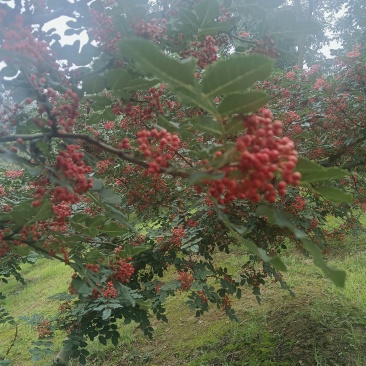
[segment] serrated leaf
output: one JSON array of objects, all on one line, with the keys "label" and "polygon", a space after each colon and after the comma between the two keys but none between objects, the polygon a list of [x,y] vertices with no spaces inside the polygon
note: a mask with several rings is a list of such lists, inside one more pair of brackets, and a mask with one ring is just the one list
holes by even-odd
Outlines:
[{"label": "serrated leaf", "polygon": [[149,79],[140,78],[136,79],[133,79],[129,81],[129,82],[123,89],[127,91],[144,90],[148,89],[154,86],[160,82],[158,79]]},{"label": "serrated leaf", "polygon": [[143,310],[147,311],[147,310],[151,309],[152,305],[152,301],[150,299],[146,300],[140,299],[136,299],[136,304],[140,306],[139,307]]},{"label": "serrated leaf", "polygon": [[81,279],[77,277],[75,278],[73,278],[71,282],[76,291],[81,295],[85,297],[89,295],[92,291],[92,289],[86,282]]},{"label": "serrated leaf", "polygon": [[209,97],[213,97],[227,93],[241,92],[252,85],[255,81],[263,80],[270,75],[273,67],[273,62],[269,59],[263,56],[257,55],[234,55],[227,59],[215,63],[208,67],[203,75],[202,88],[203,92]]},{"label": "serrated leaf", "polygon": [[303,158],[299,158],[296,167],[296,171],[299,171],[301,174],[301,182],[312,182],[324,180],[341,178],[348,175],[348,172],[339,168],[332,167],[330,168],[326,168],[310,160]]},{"label": "serrated leaf", "polygon": [[203,1],[202,1],[196,5],[195,10],[200,26],[202,26],[206,24],[211,21],[211,20],[220,16],[220,8],[218,2],[215,0],[205,0]]},{"label": "serrated leaf", "polygon": [[206,172],[200,171],[196,172],[193,172],[188,178],[188,180],[190,184],[194,184],[203,180],[211,180],[222,179],[225,175],[225,173],[220,173],[210,174]]},{"label": "serrated leaf", "polygon": [[126,244],[124,247],[124,249],[127,255],[133,257],[141,253],[145,252],[151,248],[151,246],[149,245],[144,245],[134,246]]},{"label": "serrated leaf", "polygon": [[353,201],[353,195],[350,193],[345,192],[339,189],[331,187],[317,187],[319,188],[315,188],[312,190],[318,193],[330,201],[334,203],[352,203]]},{"label": "serrated leaf", "polygon": [[106,85],[106,82],[104,77],[99,75],[93,75],[88,77],[83,80],[83,91],[88,94],[94,94],[100,92],[105,89]]},{"label": "serrated leaf", "polygon": [[179,87],[185,89],[194,90],[195,80],[194,75],[195,67],[195,63],[192,59],[188,60],[179,61],[164,54],[159,48],[149,41],[140,39],[131,39],[122,42],[119,49],[124,57],[128,57],[137,62],[144,71],[155,75],[165,82],[175,87]]},{"label": "serrated leaf", "polygon": [[199,85],[194,77],[195,67],[195,61],[192,59],[187,59],[180,61],[166,55],[156,46],[152,43],[148,41],[140,39],[130,39],[121,43],[120,48],[123,57],[129,57],[137,63],[141,69],[158,77],[163,81],[170,85],[173,90],[179,95],[182,103],[197,106],[213,114],[217,114],[216,110],[210,100],[202,95]]},{"label": "serrated leaf", "polygon": [[283,272],[287,272],[287,268],[285,264],[283,262],[280,257],[276,256],[272,258],[271,258],[269,262],[272,266],[278,270]]},{"label": "serrated leaf", "polygon": [[128,84],[130,78],[129,75],[126,70],[122,69],[112,69],[107,72],[105,76],[106,78],[106,84],[107,88],[114,89],[114,90],[125,89],[125,88]]},{"label": "serrated leaf", "polygon": [[132,230],[132,231],[136,232],[136,230],[133,225],[129,222],[127,218],[123,212],[112,205],[107,203],[106,202],[105,206],[110,212],[111,216],[116,220],[120,222],[125,226]]},{"label": "serrated leaf", "polygon": [[201,28],[199,29],[198,36],[211,35],[215,35],[218,33],[222,33],[222,32],[226,33],[231,31],[233,29],[233,25],[231,23],[227,22],[222,22],[214,21],[205,25]]},{"label": "serrated leaf", "polygon": [[111,190],[107,188],[103,188],[99,191],[98,191],[100,198],[103,203],[112,204],[117,204],[117,205],[122,203],[122,201],[121,197]]},{"label": "serrated leaf", "polygon": [[281,227],[285,227],[292,231],[298,239],[306,238],[307,237],[306,233],[299,229],[291,222],[289,218],[286,217],[284,213],[273,207],[266,206],[264,205],[260,205],[256,210],[256,215],[259,216],[267,216],[269,222],[273,224],[275,224]]},{"label": "serrated leaf", "polygon": [[206,115],[204,116],[200,116],[190,119],[189,122],[198,130],[209,134],[215,137],[219,138],[223,136],[223,129],[219,122],[211,117]]},{"label": "serrated leaf", "polygon": [[346,272],[342,270],[334,269],[327,266],[322,255],[320,248],[311,241],[307,239],[302,240],[304,247],[309,253],[313,258],[314,265],[320,268],[327,277],[331,279],[334,284],[339,287],[344,287],[345,283],[346,276]]},{"label": "serrated leaf", "polygon": [[238,117],[234,117],[225,127],[225,133],[228,134],[232,134],[236,133],[245,129],[244,125],[243,120],[242,118],[237,116]]},{"label": "serrated leaf", "polygon": [[223,99],[218,107],[218,110],[221,115],[242,114],[246,114],[255,112],[261,107],[269,100],[269,96],[263,92],[257,91],[252,91],[244,93],[237,93],[231,94],[227,96]]},{"label": "serrated leaf", "polygon": [[103,311],[102,315],[102,319],[105,320],[109,319],[112,313],[112,310],[109,308],[105,308]]},{"label": "serrated leaf", "polygon": [[99,231],[106,234],[110,237],[113,238],[117,236],[121,236],[127,233],[128,231],[126,228],[122,227],[115,223],[111,222],[103,226]]},{"label": "serrated leaf", "polygon": [[93,177],[92,176],[93,187],[89,190],[94,191],[99,191],[103,189],[104,185],[104,184],[103,180]]},{"label": "serrated leaf", "polygon": [[180,125],[177,123],[169,121],[164,117],[162,115],[158,115],[157,118],[157,125],[165,129],[169,132],[175,132],[179,130],[180,129]]}]

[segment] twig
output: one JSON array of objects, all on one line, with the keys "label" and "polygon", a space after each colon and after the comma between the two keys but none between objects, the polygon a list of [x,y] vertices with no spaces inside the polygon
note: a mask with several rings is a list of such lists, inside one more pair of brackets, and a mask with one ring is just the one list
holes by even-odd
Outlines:
[{"label": "twig", "polygon": [[7,357],[10,352],[11,349],[15,344],[16,339],[18,335],[18,325],[16,325],[15,329],[15,333],[12,341],[6,353],[5,352],[5,357]]}]

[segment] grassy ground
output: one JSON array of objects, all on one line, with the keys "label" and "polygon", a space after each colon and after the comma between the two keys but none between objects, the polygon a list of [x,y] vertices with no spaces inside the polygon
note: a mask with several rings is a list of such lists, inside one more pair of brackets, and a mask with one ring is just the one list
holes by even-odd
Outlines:
[{"label": "grassy ground", "polygon": [[[121,347],[116,348],[111,345],[104,347],[95,342],[88,347],[92,354],[88,364],[97,366],[158,365],[171,366],[186,365],[193,366],[256,365],[353,366],[366,365],[366,289],[364,285],[366,277],[366,236],[348,237],[341,243],[333,243],[337,250],[329,250],[329,264],[347,271],[346,289],[338,289],[306,258],[292,250],[284,258],[290,271],[284,276],[297,295],[293,298],[274,283],[263,289],[262,302],[259,306],[248,288],[241,299],[233,302],[239,321],[231,323],[220,310],[214,309],[199,319],[183,304],[186,294],[182,293],[168,300],[169,324],[155,322],[155,339],[150,341],[143,337],[133,324],[123,328]],[[55,264],[50,266],[41,260],[35,267],[26,266],[27,287],[14,282],[0,287],[9,296],[4,306],[17,316],[26,313],[30,315],[35,312],[51,315],[58,305],[46,297],[67,288],[70,273],[65,266]],[[36,330],[22,324],[18,330],[18,340],[8,356],[19,366],[32,365],[27,349],[30,341],[37,338]],[[239,250],[235,255],[219,258],[223,263],[235,271],[246,258]],[[0,353],[6,349],[14,335],[14,328],[4,326],[0,331]],[[36,365],[50,365],[50,358],[37,362]],[[56,353],[63,336],[59,335],[55,349]]]}]

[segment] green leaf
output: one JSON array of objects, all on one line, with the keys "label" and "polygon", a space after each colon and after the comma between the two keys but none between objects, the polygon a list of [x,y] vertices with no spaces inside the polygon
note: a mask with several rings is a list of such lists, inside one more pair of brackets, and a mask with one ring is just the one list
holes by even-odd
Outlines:
[{"label": "green leaf", "polygon": [[109,308],[105,308],[103,311],[102,315],[102,319],[105,320],[109,319],[112,313],[112,310]]},{"label": "green leaf", "polygon": [[311,240],[306,239],[302,239],[305,248],[310,254],[313,258],[314,265],[320,268],[327,277],[331,279],[336,286],[340,287],[344,287],[345,283],[346,275],[345,271],[331,268],[325,264],[320,248],[314,244]]},{"label": "green leaf", "polygon": [[83,91],[88,94],[94,94],[100,92],[105,89],[106,85],[106,82],[104,77],[99,75],[92,75],[83,80]]},{"label": "green leaf", "polygon": [[88,125],[92,125],[100,122],[102,118],[102,114],[100,113],[94,113],[90,115],[89,114],[88,120],[87,118],[86,122]]},{"label": "green leaf", "polygon": [[92,290],[92,289],[86,282],[81,279],[77,277],[75,278],[73,278],[71,282],[77,292],[81,295],[85,297],[91,294]]},{"label": "green leaf", "polygon": [[158,126],[159,126],[166,129],[169,132],[174,132],[178,131],[180,127],[178,123],[168,121],[166,118],[161,115],[158,115],[157,118],[157,122]]},{"label": "green leaf", "polygon": [[113,70],[109,70],[106,74],[106,84],[107,88],[114,89],[114,90],[123,89],[127,86],[130,78],[126,70],[122,69],[111,69]]},{"label": "green leaf", "polygon": [[285,264],[283,262],[280,257],[276,256],[272,258],[271,258],[269,262],[272,266],[278,270],[283,272],[287,272],[287,268]]},{"label": "green leaf", "polygon": [[269,222],[277,225],[281,227],[286,227],[292,231],[298,239],[300,239],[304,245],[304,247],[310,254],[313,258],[314,264],[320,268],[326,276],[332,280],[336,286],[343,287],[345,280],[345,272],[341,270],[332,269],[325,264],[321,251],[312,241],[308,239],[306,233],[299,229],[282,213],[278,210],[272,207],[264,206],[259,206],[256,211],[257,216],[267,216]]},{"label": "green leaf", "polygon": [[198,130],[207,133],[215,137],[219,138],[223,136],[223,129],[221,125],[218,121],[214,119],[210,116],[204,115],[206,116],[200,116],[187,120]]},{"label": "green leaf", "polygon": [[273,67],[273,62],[269,59],[263,56],[257,55],[235,55],[225,60],[219,61],[210,66],[203,75],[202,89],[205,94],[210,97],[213,97],[227,93],[240,92],[249,87],[256,81],[263,80],[270,75]]},{"label": "green leaf", "polygon": [[190,184],[194,184],[203,180],[211,180],[222,179],[225,175],[225,173],[220,173],[210,174],[206,172],[200,171],[196,172],[193,172],[188,178],[188,180]]},{"label": "green leaf", "polygon": [[329,200],[330,201],[334,203],[352,203],[353,201],[353,195],[350,193],[345,192],[339,189],[331,187],[317,187],[319,188],[314,188],[313,190]]},{"label": "green leaf", "polygon": [[129,222],[127,218],[123,212],[115,207],[111,204],[105,203],[105,205],[104,206],[109,210],[112,217],[116,220],[120,222],[127,227],[133,231],[136,232],[136,230],[133,225]]},{"label": "green leaf", "polygon": [[260,205],[256,210],[256,215],[259,216],[267,216],[268,221],[273,224],[277,225],[281,227],[285,227],[292,231],[298,239],[302,239],[307,237],[306,233],[296,227],[294,223],[291,222],[289,218],[286,217],[284,213],[273,207],[266,206],[264,205]]},{"label": "green leaf", "polygon": [[234,117],[225,127],[225,133],[228,134],[232,134],[236,133],[245,129],[242,118],[237,116],[238,117]]},{"label": "green leaf", "polygon": [[314,162],[304,158],[299,158],[298,162],[296,166],[296,170],[300,172],[302,177],[300,181],[304,183],[308,182],[312,182],[331,179],[336,179],[341,178],[348,175],[348,172],[339,168],[332,167],[330,168],[326,168]]},{"label": "green leaf", "polygon": [[133,257],[141,253],[145,252],[151,248],[151,246],[149,245],[144,245],[134,246],[126,244],[124,247],[124,249],[127,255]]},{"label": "green leaf", "polygon": [[180,16],[183,21],[183,27],[190,33],[195,34],[198,32],[199,26],[199,21],[196,15],[192,12],[186,9],[181,9],[180,12]]},{"label": "green leaf", "polygon": [[152,308],[152,301],[150,299],[146,300],[140,299],[136,299],[136,303],[141,309],[146,311]]},{"label": "green leaf", "polygon": [[149,79],[140,78],[136,79],[133,79],[129,81],[129,83],[122,89],[129,91],[141,90],[145,90],[150,88],[154,86],[159,83],[159,80],[157,79]]},{"label": "green leaf", "polygon": [[103,188],[102,190],[98,191],[101,201],[108,204],[116,204],[118,205],[122,203],[122,201],[121,197],[111,190],[107,188]]},{"label": "green leaf", "polygon": [[231,94],[225,97],[222,101],[218,107],[218,110],[221,115],[242,114],[246,114],[255,112],[261,107],[269,100],[269,96],[263,92],[257,91],[252,91],[244,93],[237,93]]},{"label": "green leaf", "polygon": [[103,215],[96,215],[98,216],[90,217],[90,216],[86,218],[85,223],[85,225],[89,228],[96,228],[104,224],[106,220],[106,217]]},{"label": "green leaf", "polygon": [[155,75],[165,82],[172,86],[184,89],[194,90],[194,86],[196,83],[194,76],[195,68],[195,63],[192,59],[179,61],[164,54],[159,48],[149,41],[141,39],[131,39],[122,42],[119,49],[124,57],[128,57],[137,62],[137,63],[144,71]]},{"label": "green leaf", "polygon": [[110,237],[113,238],[117,236],[121,236],[127,233],[128,231],[125,227],[121,227],[121,226],[115,223],[111,222],[103,226],[99,231],[106,234]]},{"label": "green leaf", "polygon": [[222,22],[214,21],[207,24],[201,28],[200,29],[198,33],[198,36],[213,35],[224,32],[225,33],[229,32],[233,29],[233,25],[231,23],[227,22]]},{"label": "green leaf", "polygon": [[220,16],[220,8],[218,2],[215,0],[204,0],[197,4],[195,8],[195,12],[196,12],[199,23],[202,26],[206,24],[211,21],[211,20]]}]

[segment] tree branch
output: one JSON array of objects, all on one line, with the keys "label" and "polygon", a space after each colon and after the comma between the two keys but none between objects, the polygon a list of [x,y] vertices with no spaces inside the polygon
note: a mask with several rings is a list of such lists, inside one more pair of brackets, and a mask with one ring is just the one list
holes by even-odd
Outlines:
[{"label": "tree branch", "polygon": [[[56,138],[65,139],[78,139],[89,143],[124,160],[147,169],[150,167],[148,163],[128,154],[121,150],[113,147],[105,143],[90,136],[81,134],[64,133],[56,132],[52,132],[50,133],[28,134],[18,134],[0,137],[0,143],[5,142],[10,142],[18,140],[16,139],[21,139],[24,141],[30,141],[34,140],[47,138],[48,139]],[[161,168],[161,172],[169,175],[175,177],[187,178],[189,175],[189,173],[185,171],[168,168]]]}]

